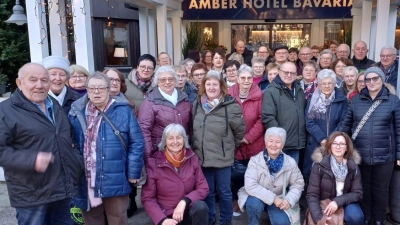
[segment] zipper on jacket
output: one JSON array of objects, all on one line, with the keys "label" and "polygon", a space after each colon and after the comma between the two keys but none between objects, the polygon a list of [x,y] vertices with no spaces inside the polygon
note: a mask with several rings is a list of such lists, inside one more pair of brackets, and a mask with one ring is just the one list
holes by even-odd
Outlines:
[{"label": "zipper on jacket", "polygon": [[329,107],[328,105],[329,109],[329,112],[326,116],[326,120],[327,130],[326,135],[328,138],[330,134],[329,129],[329,122],[331,113],[332,103]]},{"label": "zipper on jacket", "polygon": [[221,138],[222,147],[223,155],[225,158],[225,153],[224,144],[223,140]]},{"label": "zipper on jacket", "polygon": [[301,146],[300,145],[300,134],[301,132],[300,127],[299,112],[298,114],[299,108],[299,106],[295,97],[294,98],[293,97],[294,103],[296,107],[296,113],[298,124],[298,133],[297,137],[298,141],[297,147]]},{"label": "zipper on jacket", "polygon": [[203,160],[202,164],[203,166],[205,161],[204,150],[204,143],[205,127],[205,123],[207,118],[207,114],[206,114],[201,125],[199,126],[202,127],[202,139],[201,143],[202,149],[202,154]]}]

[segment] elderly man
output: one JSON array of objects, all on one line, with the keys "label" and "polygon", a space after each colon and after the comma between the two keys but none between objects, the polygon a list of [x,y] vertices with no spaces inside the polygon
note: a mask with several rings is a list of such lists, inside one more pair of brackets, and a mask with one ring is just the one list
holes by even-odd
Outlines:
[{"label": "elderly man", "polygon": [[171,65],[171,59],[169,55],[167,55],[169,54],[165,52],[161,52],[158,56],[157,62],[158,66]]},{"label": "elderly man", "polygon": [[309,47],[305,46],[300,49],[298,56],[299,56],[299,60],[296,61],[297,73],[298,77],[300,75],[302,75],[303,69],[303,67],[304,63],[308,62],[312,60],[313,54],[312,49]]},{"label": "elderly man", "polygon": [[380,56],[381,61],[376,63],[370,66],[372,66],[379,67],[385,74],[385,78],[384,83],[388,83],[397,88],[398,65],[398,60],[396,60],[396,54],[397,50],[393,46],[387,45],[381,49]]},{"label": "elderly man", "polygon": [[286,62],[280,65],[279,75],[273,81],[265,92],[263,98],[262,115],[262,119],[265,129],[272,127],[281,127],[285,129],[287,133],[287,139],[283,151],[292,157],[299,163],[299,155],[300,151],[304,150],[306,142],[305,116],[304,114],[306,103],[304,93],[300,85],[296,80],[296,66],[291,62]]},{"label": "elderly man", "polygon": [[284,63],[287,62],[288,54],[289,54],[288,47],[285,45],[277,45],[274,49],[275,64],[276,62],[279,66],[280,65]]},{"label": "elderly man", "polygon": [[348,59],[350,54],[350,47],[346,44],[342,43],[344,44],[340,44],[337,48],[336,51],[336,55],[338,59],[343,58],[344,58]]},{"label": "elderly man", "polygon": [[367,49],[367,44],[363,41],[359,41],[357,42],[356,42],[353,49],[353,53],[354,55],[352,59],[354,65],[360,72],[365,70],[369,68],[371,65],[375,63],[376,62],[372,60],[367,58],[368,48]]},{"label": "elderly man", "polygon": [[265,66],[269,64],[271,61],[271,56],[269,55],[269,51],[268,47],[264,46],[260,46],[257,52],[257,56],[263,58],[265,62],[264,64]]},{"label": "elderly man", "polygon": [[48,71],[41,64],[29,63],[19,69],[18,76],[16,81],[18,88],[10,98],[0,103],[0,166],[4,168],[10,202],[12,207],[16,207],[16,216],[19,224],[30,225],[44,224],[51,225],[61,224],[70,225],[72,222],[70,214],[71,198],[75,191],[80,177],[83,172],[83,160],[73,140],[70,123],[62,107],[48,93],[51,83]]},{"label": "elderly man", "polygon": [[234,44],[235,51],[233,51],[225,57],[228,59],[234,52],[235,52],[242,55],[243,59],[244,59],[244,63],[248,65],[249,66],[251,66],[251,61],[253,56],[253,52],[245,47],[245,42],[241,40],[239,40]]},{"label": "elderly man", "polygon": [[79,93],[73,90],[68,86],[66,85],[71,75],[70,72],[70,64],[68,60],[64,57],[60,56],[50,56],[43,59],[42,62],[43,66],[48,70],[50,77],[50,89],[48,94],[55,98],[58,102],[63,108],[67,115],[69,111],[73,102],[81,97]]}]

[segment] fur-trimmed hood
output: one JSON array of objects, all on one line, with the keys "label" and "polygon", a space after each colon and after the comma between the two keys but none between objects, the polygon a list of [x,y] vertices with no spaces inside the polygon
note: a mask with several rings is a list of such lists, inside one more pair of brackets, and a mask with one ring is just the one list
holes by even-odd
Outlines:
[{"label": "fur-trimmed hood", "polygon": [[[325,147],[319,146],[321,147],[317,147],[312,155],[312,158],[315,163],[320,163],[325,155],[326,151]],[[356,164],[360,164],[361,160],[361,156],[360,155],[356,149],[353,150],[353,154],[351,158],[352,159],[353,159]]]}]

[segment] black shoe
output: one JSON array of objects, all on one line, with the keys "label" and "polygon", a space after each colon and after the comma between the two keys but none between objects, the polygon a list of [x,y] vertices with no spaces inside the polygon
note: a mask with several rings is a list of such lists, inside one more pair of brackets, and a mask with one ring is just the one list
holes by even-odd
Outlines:
[{"label": "black shoe", "polygon": [[231,221],[224,221],[226,222],[222,223],[222,225],[232,225]]},{"label": "black shoe", "polygon": [[137,203],[136,205],[135,199],[132,199],[130,203],[130,206],[128,210],[127,211],[127,217],[130,218],[132,217],[137,210],[138,209],[137,207]]},{"label": "black shoe", "polygon": [[382,225],[385,224],[381,221],[376,221],[375,220],[374,225]]},{"label": "black shoe", "polygon": [[208,225],[215,225],[216,222],[214,221],[209,220],[208,223]]}]

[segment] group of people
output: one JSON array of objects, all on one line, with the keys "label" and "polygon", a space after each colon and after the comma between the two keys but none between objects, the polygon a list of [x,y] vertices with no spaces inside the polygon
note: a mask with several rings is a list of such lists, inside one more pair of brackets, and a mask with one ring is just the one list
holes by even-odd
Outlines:
[{"label": "group of people", "polygon": [[[299,224],[298,202],[304,190],[312,220],[308,224],[320,224],[325,215],[330,216],[340,208],[344,209],[344,219],[347,225],[381,225],[385,219],[393,168],[400,166],[400,100],[393,92],[397,82],[397,64],[395,48],[386,45],[381,52],[381,62],[376,63],[366,57],[368,50],[364,42],[357,42],[353,48],[354,58],[349,60],[350,48],[344,44],[321,51],[317,48],[303,47],[297,53],[298,59],[293,62],[289,60],[289,47],[276,45],[272,56],[269,47],[261,46],[255,54],[247,49],[244,42],[239,40],[235,45],[235,51],[226,56],[222,49],[200,53],[194,50],[180,65],[172,66],[170,57],[164,51],[156,58],[148,54],[141,55],[136,66],[126,77],[116,69],[109,69],[91,74],[83,67],[70,64],[64,57],[52,56],[44,58],[42,64],[28,63],[19,70],[17,82],[18,88],[9,99],[0,104],[0,166],[4,167],[11,206],[16,207],[18,224],[72,224],[69,210],[71,205],[80,209],[85,224],[124,225],[137,208],[135,200],[137,186],[143,173],[148,175],[142,187],[141,202],[153,223],[161,225],[190,224],[212,224],[231,225],[233,216],[240,216],[242,211],[246,211],[250,225],[258,225],[261,213],[266,210],[272,225]],[[393,218],[399,218],[400,209],[391,208]],[[327,198],[331,201],[323,210],[320,203]],[[215,208],[219,201],[219,216]]]}]

